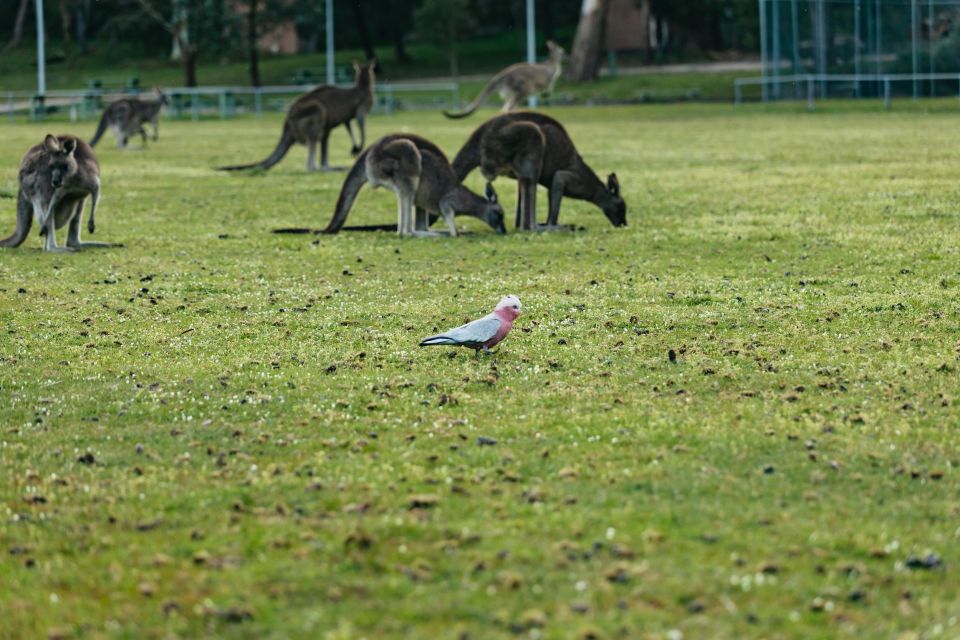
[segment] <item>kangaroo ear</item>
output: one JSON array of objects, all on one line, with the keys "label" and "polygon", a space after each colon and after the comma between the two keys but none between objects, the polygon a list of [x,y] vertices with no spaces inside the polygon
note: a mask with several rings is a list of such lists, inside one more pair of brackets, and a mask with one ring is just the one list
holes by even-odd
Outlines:
[{"label": "kangaroo ear", "polygon": [[485,192],[486,199],[492,204],[496,204],[498,202],[498,198],[495,190],[491,182],[487,182]]},{"label": "kangaroo ear", "polygon": [[64,153],[69,156],[69,155],[73,154],[76,149],[77,145],[76,139],[72,138],[68,138],[63,141],[62,148]]},{"label": "kangaroo ear", "polygon": [[607,188],[610,194],[614,196],[619,195],[620,190],[620,186],[619,182],[615,173],[611,173],[608,177],[607,182]]},{"label": "kangaroo ear", "polygon": [[44,145],[47,150],[51,152],[59,152],[61,149],[60,141],[56,137],[51,134],[47,134],[44,140]]},{"label": "kangaroo ear", "polygon": [[353,67],[358,73],[361,69],[361,66],[358,61],[354,59],[352,62]]}]

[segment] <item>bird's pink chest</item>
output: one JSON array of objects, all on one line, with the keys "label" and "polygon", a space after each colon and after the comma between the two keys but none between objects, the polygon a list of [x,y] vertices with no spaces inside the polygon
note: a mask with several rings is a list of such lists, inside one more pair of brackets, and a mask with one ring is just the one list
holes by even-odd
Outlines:
[{"label": "bird's pink chest", "polygon": [[505,313],[494,312],[501,321],[500,327],[497,331],[484,345],[485,348],[490,349],[505,338],[512,328],[513,324],[515,318]]}]

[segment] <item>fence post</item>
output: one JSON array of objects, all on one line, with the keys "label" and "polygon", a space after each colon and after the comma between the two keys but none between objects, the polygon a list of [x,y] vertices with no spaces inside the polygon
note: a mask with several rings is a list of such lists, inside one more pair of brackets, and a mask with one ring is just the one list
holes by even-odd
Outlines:
[{"label": "fence post", "polygon": [[195,89],[191,96],[191,118],[194,122],[199,120],[199,112],[198,95]]},{"label": "fence post", "polygon": [[735,105],[742,105],[742,88],[739,79],[735,79]]},{"label": "fence post", "polygon": [[456,80],[453,85],[453,93],[454,103],[453,108],[459,110],[461,109],[460,86],[460,83]]},{"label": "fence post", "polygon": [[224,119],[226,111],[226,92],[222,89],[218,94],[218,105],[219,115],[220,119]]},{"label": "fence post", "polygon": [[885,108],[889,110],[891,107],[891,85],[889,76],[884,76],[884,104]]},{"label": "fence post", "polygon": [[255,90],[255,109],[256,117],[258,118],[262,117],[262,88],[258,86]]},{"label": "fence post", "polygon": [[813,76],[807,75],[807,109],[812,112],[814,109],[815,91],[815,87],[814,83]]},{"label": "fence post", "polygon": [[11,123],[15,121],[14,106],[14,96],[13,92],[8,92],[8,116]]}]

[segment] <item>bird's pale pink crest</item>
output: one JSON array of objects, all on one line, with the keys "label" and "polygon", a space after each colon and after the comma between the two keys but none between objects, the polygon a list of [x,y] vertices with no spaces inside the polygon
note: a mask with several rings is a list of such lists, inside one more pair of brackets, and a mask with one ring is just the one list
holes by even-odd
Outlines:
[{"label": "bird's pale pink crest", "polygon": [[494,309],[494,314],[504,320],[511,322],[517,318],[521,312],[521,305],[520,301],[516,296],[508,295],[501,300]]}]

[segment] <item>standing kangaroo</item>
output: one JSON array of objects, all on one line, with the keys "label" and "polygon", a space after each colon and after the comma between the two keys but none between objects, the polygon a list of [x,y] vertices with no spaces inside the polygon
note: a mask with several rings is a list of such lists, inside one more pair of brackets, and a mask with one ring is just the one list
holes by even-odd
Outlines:
[{"label": "standing kangaroo", "polygon": [[[19,184],[16,229],[13,235],[0,241],[0,247],[17,247],[25,240],[35,219],[41,227],[41,235],[45,237],[44,250],[54,252],[72,251],[92,247],[108,247],[113,245],[106,243],[80,241],[80,226],[84,200],[90,195],[91,203],[88,229],[91,234],[95,231],[95,211],[98,203],[100,190],[99,166],[92,149],[87,143],[71,135],[47,135],[43,143],[31,147],[22,159],[19,170]],[[63,247],[57,246],[54,232],[69,223],[67,245]]]},{"label": "standing kangaroo", "polygon": [[144,125],[148,123],[153,127],[153,141],[158,141],[158,128],[160,112],[165,105],[169,103],[169,98],[161,89],[157,88],[157,102],[146,102],[137,98],[124,98],[111,103],[104,111],[94,135],[89,144],[92,148],[98,143],[108,127],[112,129],[117,142],[118,148],[126,148],[130,137],[140,134],[144,148],[147,141],[147,135]]},{"label": "standing kangaroo", "polygon": [[[398,199],[398,216],[397,233],[401,235],[426,236],[440,234],[428,230],[430,213],[443,215],[452,237],[458,235],[454,219],[455,214],[470,215],[481,219],[499,233],[505,233],[502,209],[490,184],[485,199],[463,186],[454,173],[444,153],[433,143],[419,136],[407,134],[393,134],[381,138],[359,156],[346,178],[337,201],[334,216],[323,233],[336,233],[342,228],[359,191],[364,183],[370,183],[373,187],[384,186],[395,192]],[[414,207],[417,215],[414,221]]]},{"label": "standing kangaroo", "polygon": [[477,97],[461,112],[455,113],[444,111],[444,115],[449,118],[463,118],[473,114],[491,93],[497,90],[504,101],[502,112],[509,112],[532,95],[539,93],[552,94],[555,83],[561,72],[561,64],[566,51],[552,41],[546,41],[550,53],[548,61],[540,64],[520,63],[512,65],[496,74]]},{"label": "standing kangaroo", "polygon": [[[351,152],[355,157],[365,146],[365,118],[375,103],[375,60],[370,60],[365,65],[354,64],[356,74],[354,87],[346,89],[327,85],[321,86],[297,98],[289,108],[284,123],[281,137],[274,151],[264,160],[248,164],[219,167],[218,169],[229,171],[260,168],[269,169],[278,163],[295,143],[308,145],[307,171],[316,171],[315,159],[317,141],[321,147],[321,170],[336,170],[328,164],[328,139],[331,131],[341,125],[345,126],[350,136],[352,146]],[[360,144],[356,143],[351,123],[353,119],[357,120],[360,133]]]},{"label": "standing kangaroo", "polygon": [[[620,194],[620,186],[615,174],[611,173],[605,185],[583,160],[561,124],[549,116],[532,112],[517,112],[495,116],[476,129],[455,158],[452,165],[458,179],[462,181],[477,166],[489,182],[501,174],[515,179],[519,182],[516,221],[516,227],[526,230],[556,230],[562,196],[590,201],[601,209],[615,227],[626,226],[626,205]],[[538,184],[547,187],[549,195],[549,212],[546,226],[538,225],[536,217],[536,190]]]}]

